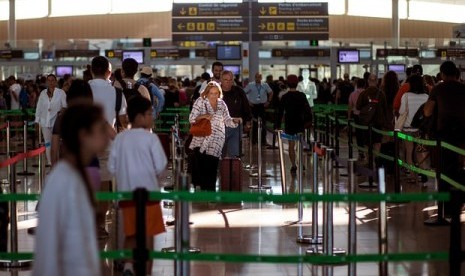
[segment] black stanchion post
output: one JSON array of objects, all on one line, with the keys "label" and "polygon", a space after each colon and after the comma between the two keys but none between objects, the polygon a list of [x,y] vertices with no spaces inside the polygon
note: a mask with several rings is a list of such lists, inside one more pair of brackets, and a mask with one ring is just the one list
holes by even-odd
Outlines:
[{"label": "black stanchion post", "polygon": [[449,262],[450,276],[458,276],[462,275],[461,273],[462,259],[462,241],[461,222],[460,218],[462,209],[463,201],[463,193],[459,191],[454,191],[450,193],[451,217],[450,234],[449,257]]},{"label": "black stanchion post", "polygon": [[353,120],[351,119],[349,119],[348,122],[348,158],[351,159],[353,158],[353,131],[352,124]]},{"label": "black stanchion post", "polygon": [[[378,217],[379,215],[378,222],[378,229],[379,237],[378,235],[379,247],[379,255],[385,255],[388,253],[388,249],[387,214],[387,210],[386,201],[380,201],[379,206]],[[385,174],[384,168],[379,168],[379,192],[382,196],[386,193]],[[388,261],[380,261],[379,266],[379,276],[388,276]]]},{"label": "black stanchion post", "polygon": [[282,193],[283,195],[287,193],[286,184],[286,171],[284,155],[283,141],[281,135],[283,133],[282,130],[278,130],[277,135],[278,135],[278,139],[279,157],[280,161],[281,179],[281,183]]},{"label": "black stanchion post", "polygon": [[[349,208],[348,239],[348,253],[351,255],[356,255],[357,240],[356,237],[357,236],[356,229],[357,229],[356,222],[356,208],[357,204],[354,200],[349,203]],[[349,194],[356,194],[355,181],[355,176],[354,170],[356,159],[349,159],[348,162],[349,188]],[[356,272],[357,264],[354,262],[350,262],[348,268],[348,276],[356,276]]]},{"label": "black stanchion post", "polygon": [[[340,147],[339,138],[340,134],[338,118],[337,114],[336,113],[335,118],[335,152],[336,156],[339,156],[340,152]],[[336,162],[336,167],[339,167],[339,165],[337,161]]]},{"label": "black stanchion post", "polygon": [[[17,209],[17,201],[11,201],[9,205],[10,213],[10,253],[18,253],[18,232]],[[0,260],[0,267],[9,268],[23,268],[28,267],[32,265],[32,260]],[[11,165],[11,172],[9,176],[10,178],[10,194],[16,194],[16,163]],[[9,155],[8,158],[12,158]]]},{"label": "black stanchion post", "polygon": [[325,137],[324,142],[325,140],[325,145],[330,145],[330,133],[329,118],[329,114],[326,114],[325,117]]},{"label": "black stanchion post", "polygon": [[148,250],[146,246],[146,205],[148,201],[149,197],[148,191],[144,188],[137,188],[133,193],[133,200],[135,204],[136,216],[136,247],[133,251],[133,259],[135,272],[137,276],[141,276],[146,275],[146,265],[148,260],[149,254]]},{"label": "black stanchion post", "polygon": [[[424,221],[425,226],[426,225],[433,226],[442,226],[449,225],[449,223],[444,217],[444,202],[442,201],[437,201],[437,215],[436,217],[432,217]],[[440,193],[441,192],[443,187],[441,187],[442,162],[442,157],[443,153],[441,141],[438,137],[437,141],[436,152],[436,183],[437,189]]]},{"label": "black stanchion post", "polygon": [[394,130],[394,142],[395,146],[394,153],[394,189],[395,193],[401,193],[400,173],[399,155],[400,147],[399,143],[398,130]]},{"label": "black stanchion post", "polygon": [[[30,172],[28,170],[28,161],[26,157],[24,160],[23,158],[23,171],[18,173],[17,174],[21,176],[31,176],[35,174],[36,173]],[[24,121],[23,130],[23,152],[26,153],[27,153],[27,143],[28,139],[27,134],[27,121]]]},{"label": "black stanchion post", "polygon": [[313,116],[314,123],[313,124],[313,132],[314,140],[317,141],[318,139],[318,135],[317,137],[318,133],[317,131],[318,129],[318,119],[316,115],[316,113],[314,113]]}]

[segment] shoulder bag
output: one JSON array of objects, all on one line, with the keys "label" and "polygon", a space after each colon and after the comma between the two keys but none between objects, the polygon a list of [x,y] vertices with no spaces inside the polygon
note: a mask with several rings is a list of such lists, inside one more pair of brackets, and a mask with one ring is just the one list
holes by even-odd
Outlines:
[{"label": "shoulder bag", "polygon": [[[190,134],[195,137],[203,137],[210,136],[212,132],[212,128],[210,120],[204,118],[199,120],[194,124],[192,124],[190,130]],[[205,102],[205,106],[206,114],[209,114],[208,109],[206,104]]]}]

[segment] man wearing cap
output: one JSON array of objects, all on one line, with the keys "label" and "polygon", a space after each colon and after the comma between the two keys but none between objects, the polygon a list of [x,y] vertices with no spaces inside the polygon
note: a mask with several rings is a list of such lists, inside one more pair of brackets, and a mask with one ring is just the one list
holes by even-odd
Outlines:
[{"label": "man wearing cap", "polygon": [[165,99],[163,94],[160,90],[154,83],[149,80],[153,73],[152,67],[146,66],[141,69],[140,76],[140,77],[137,82],[137,83],[146,87],[149,92],[150,92],[153,109],[153,114],[154,118],[157,118],[160,113],[163,109],[164,107]]}]

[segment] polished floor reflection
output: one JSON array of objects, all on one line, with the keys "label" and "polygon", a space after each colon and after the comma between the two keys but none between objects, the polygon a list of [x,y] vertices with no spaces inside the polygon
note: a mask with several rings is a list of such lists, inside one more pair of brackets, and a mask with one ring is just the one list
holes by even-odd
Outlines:
[{"label": "polished floor reflection", "polygon": [[[297,244],[296,239],[299,233],[309,234],[311,227],[311,204],[305,202],[302,222],[298,221],[297,204],[280,204],[270,202],[259,204],[246,203],[228,204],[197,203],[191,205],[191,245],[198,247],[205,253],[257,254],[270,255],[304,255],[309,246]],[[424,225],[423,221],[436,213],[435,202],[419,203],[388,204],[388,251],[394,253],[448,251],[449,227],[433,227]],[[327,267],[305,264],[278,264],[202,262],[192,262],[191,267],[191,275],[201,276],[242,275],[347,275],[347,266],[337,266]],[[357,254],[378,253],[378,204],[357,204]],[[448,275],[449,271],[447,262],[390,262],[388,275]],[[18,202],[19,222],[19,248],[21,252],[33,251],[34,237],[27,234],[27,229],[37,223],[35,209],[37,202]],[[348,229],[348,205],[343,203],[334,203],[334,243],[336,247],[347,249]],[[279,159],[278,150],[264,150],[264,168],[272,177],[263,178],[263,183],[271,185],[273,194],[281,194]],[[17,192],[35,193],[39,190],[37,175],[30,177],[18,177]],[[156,250],[174,245],[174,229],[171,225],[165,233],[156,237],[155,246]],[[174,275],[173,262],[156,260],[151,275]],[[430,180],[425,186],[415,183],[403,182],[403,191],[414,192],[434,192],[434,181]],[[341,176],[346,172],[343,168],[335,171],[335,190],[339,193],[347,193],[347,177]],[[358,263],[356,275],[378,275],[378,263]],[[305,167],[303,187],[306,192],[310,192],[311,167],[309,155],[305,155],[304,163]],[[257,179],[249,177],[249,171],[244,172],[243,192],[249,192],[248,185],[257,183]],[[289,192],[295,192],[298,186],[296,178],[287,174]],[[112,262],[102,262],[106,275],[120,275],[112,269]],[[114,248],[114,234],[110,239],[101,243],[102,251]],[[31,275],[29,270],[18,272],[0,271],[0,275]],[[164,208],[165,221],[173,220],[173,208]],[[388,175],[387,182],[388,193],[393,191],[392,179]],[[358,193],[376,193],[377,190],[356,189]],[[321,203],[319,207],[320,233],[322,222],[322,208]],[[357,176],[357,184],[365,181],[365,177]],[[6,178],[6,170],[1,170],[0,178]],[[341,157],[345,156],[346,148],[341,148]],[[29,164],[31,170],[37,171],[33,164]],[[2,185],[3,190],[8,191],[8,185]],[[249,163],[246,155],[244,163]]]}]

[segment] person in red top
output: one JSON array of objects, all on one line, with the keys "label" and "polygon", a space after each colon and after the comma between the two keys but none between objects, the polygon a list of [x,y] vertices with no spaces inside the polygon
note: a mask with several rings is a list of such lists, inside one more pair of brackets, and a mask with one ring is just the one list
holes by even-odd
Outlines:
[{"label": "person in red top", "polygon": [[[399,115],[399,108],[400,110],[402,96],[406,93],[410,91],[410,86],[408,80],[408,76],[406,81],[399,89],[394,99],[393,106],[395,116],[398,117]],[[423,69],[421,65],[417,64],[412,67],[411,75],[412,74],[419,74],[421,77],[423,74]]]}]

